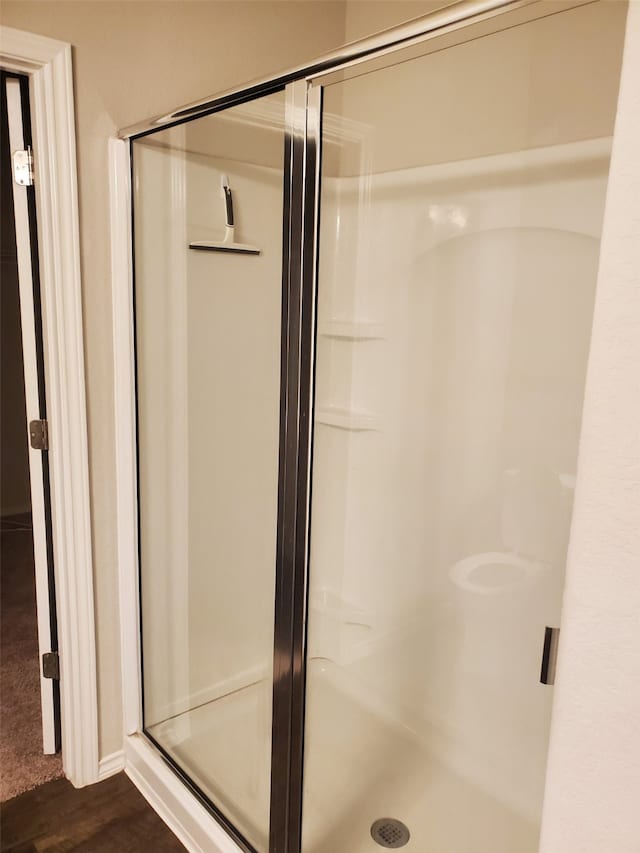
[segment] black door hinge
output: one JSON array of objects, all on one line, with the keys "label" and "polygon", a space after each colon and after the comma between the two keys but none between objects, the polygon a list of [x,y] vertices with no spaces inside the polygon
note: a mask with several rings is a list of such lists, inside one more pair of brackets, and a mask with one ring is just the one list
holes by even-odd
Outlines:
[{"label": "black door hinge", "polygon": [[49,679],[60,680],[59,657],[57,652],[50,652],[42,654],[42,669],[43,677]]},{"label": "black door hinge", "polygon": [[49,449],[48,432],[48,425],[46,420],[32,420],[29,424],[30,444],[33,449],[44,451]]}]

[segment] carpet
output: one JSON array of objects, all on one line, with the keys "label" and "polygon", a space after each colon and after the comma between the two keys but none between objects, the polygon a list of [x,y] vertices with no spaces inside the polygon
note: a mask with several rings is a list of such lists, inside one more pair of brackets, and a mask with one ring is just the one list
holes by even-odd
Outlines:
[{"label": "carpet", "polygon": [[39,656],[37,633],[32,533],[29,516],[14,516],[2,520],[0,528],[0,801],[4,802],[47,781],[61,777],[63,773],[61,755],[45,756],[42,752],[42,729],[40,703]]}]

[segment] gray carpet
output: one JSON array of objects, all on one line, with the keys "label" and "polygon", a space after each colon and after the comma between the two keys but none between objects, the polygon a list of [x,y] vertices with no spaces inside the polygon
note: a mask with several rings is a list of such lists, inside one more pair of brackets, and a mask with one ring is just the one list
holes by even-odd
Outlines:
[{"label": "gray carpet", "polygon": [[6,801],[45,782],[62,776],[61,755],[45,756],[42,752],[42,729],[41,724],[39,672],[32,535],[29,515],[2,519],[0,534],[0,801]]}]

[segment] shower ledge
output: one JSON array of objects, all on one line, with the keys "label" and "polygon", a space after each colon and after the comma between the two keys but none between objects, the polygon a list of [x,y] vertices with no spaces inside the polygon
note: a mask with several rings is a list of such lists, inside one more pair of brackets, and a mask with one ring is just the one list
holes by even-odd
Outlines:
[{"label": "shower ledge", "polygon": [[367,321],[347,321],[333,319],[319,323],[319,334],[325,337],[354,340],[372,340],[381,339],[385,337],[383,333],[384,329],[383,324]]},{"label": "shower ledge", "polygon": [[316,409],[315,414],[315,423],[320,424],[344,430],[353,431],[380,431],[380,418],[372,413],[347,409],[342,409],[334,407],[325,407]]}]

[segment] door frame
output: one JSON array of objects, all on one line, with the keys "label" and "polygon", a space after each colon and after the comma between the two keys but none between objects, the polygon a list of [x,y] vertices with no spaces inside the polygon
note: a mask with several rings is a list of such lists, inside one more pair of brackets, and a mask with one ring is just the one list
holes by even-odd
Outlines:
[{"label": "door frame", "polygon": [[99,780],[97,677],[86,405],[83,339],[72,52],[69,44],[12,28],[1,27],[0,64],[6,70],[28,76],[33,139],[45,374],[49,431],[49,460],[51,484],[51,513],[59,644],[62,758],[65,776],[78,788]]}]

